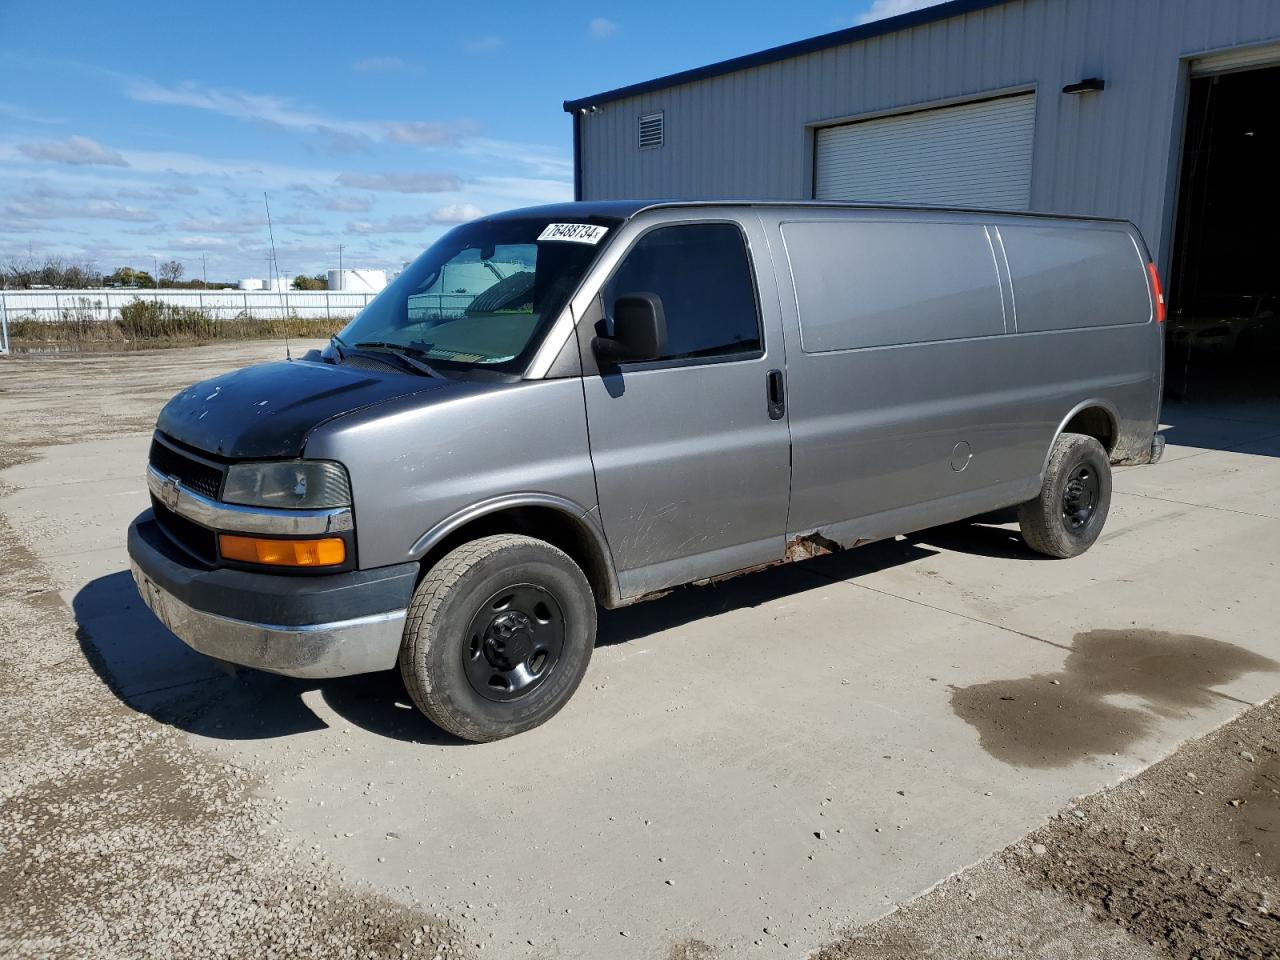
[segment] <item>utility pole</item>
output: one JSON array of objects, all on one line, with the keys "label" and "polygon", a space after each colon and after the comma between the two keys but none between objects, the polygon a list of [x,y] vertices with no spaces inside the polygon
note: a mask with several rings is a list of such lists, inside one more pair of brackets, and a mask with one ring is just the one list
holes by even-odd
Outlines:
[{"label": "utility pole", "polygon": [[340,243],[338,246],[339,252],[339,263],[340,283],[341,281],[341,275],[343,267],[343,255],[344,245]]},{"label": "utility pole", "polygon": [[201,257],[202,265],[202,281],[207,288],[207,271],[206,254],[202,253]]},{"label": "utility pole", "polygon": [[158,257],[153,254],[153,267],[154,271],[153,276],[153,284],[157,289],[159,286],[159,280]]}]

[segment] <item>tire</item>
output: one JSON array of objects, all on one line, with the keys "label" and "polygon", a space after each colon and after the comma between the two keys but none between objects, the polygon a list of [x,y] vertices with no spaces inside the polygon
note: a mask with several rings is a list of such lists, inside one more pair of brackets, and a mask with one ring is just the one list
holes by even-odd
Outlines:
[{"label": "tire", "polygon": [[1112,490],[1112,477],[1107,453],[1095,438],[1081,434],[1063,433],[1055,440],[1039,495],[1019,506],[1019,522],[1024,541],[1036,552],[1055,558],[1069,558],[1082,554],[1098,539],[1108,514]]},{"label": "tire", "polygon": [[417,588],[409,607],[399,660],[403,681],[416,706],[440,728],[465,740],[483,742],[504,738],[539,726],[558,712],[573,695],[585,674],[595,642],[596,603],[586,576],[568,555],[544,541],[520,535],[494,535],[456,547],[431,568]]}]

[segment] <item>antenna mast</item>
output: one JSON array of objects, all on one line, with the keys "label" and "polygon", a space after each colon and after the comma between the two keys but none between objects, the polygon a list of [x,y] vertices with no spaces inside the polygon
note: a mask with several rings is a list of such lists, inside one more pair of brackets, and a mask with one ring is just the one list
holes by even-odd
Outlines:
[{"label": "antenna mast", "polygon": [[[267,218],[271,251],[271,265],[274,269],[276,279],[272,281],[269,269],[269,282],[278,282],[279,273],[275,247],[267,193],[264,190],[264,204]],[[286,343],[286,358],[291,361],[291,351],[288,330],[288,311],[287,294],[281,287],[280,291],[282,306],[284,313],[284,335]]]}]

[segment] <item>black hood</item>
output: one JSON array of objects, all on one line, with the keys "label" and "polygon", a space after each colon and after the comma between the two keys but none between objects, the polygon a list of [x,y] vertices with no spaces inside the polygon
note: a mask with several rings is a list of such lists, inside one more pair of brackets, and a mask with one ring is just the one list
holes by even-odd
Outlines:
[{"label": "black hood", "polygon": [[299,457],[308,434],[320,424],[335,417],[410,394],[448,389],[450,381],[397,373],[373,374],[353,368],[309,361],[281,361],[249,367],[198,383],[173,397],[159,413],[158,430],[194,448],[228,458]]}]

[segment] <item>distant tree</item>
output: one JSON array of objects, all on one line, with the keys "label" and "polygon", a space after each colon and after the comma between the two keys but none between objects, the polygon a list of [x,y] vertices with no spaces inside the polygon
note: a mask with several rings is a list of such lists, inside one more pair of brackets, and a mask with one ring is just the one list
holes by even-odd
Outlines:
[{"label": "distant tree", "polygon": [[159,270],[159,277],[162,285],[166,284],[170,286],[174,285],[181,279],[185,272],[185,268],[183,264],[175,260],[170,260],[160,265]]},{"label": "distant tree", "polygon": [[323,274],[319,274],[312,276],[306,276],[300,274],[293,279],[292,288],[299,290],[323,290],[327,289],[327,277]]},{"label": "distant tree", "polygon": [[49,256],[41,264],[31,259],[7,261],[0,269],[0,280],[6,288],[26,288],[37,286],[65,289],[82,289],[98,285],[101,279],[99,273],[91,262],[69,263],[56,256]]},{"label": "distant tree", "polygon": [[136,270],[127,266],[121,266],[105,279],[107,283],[114,286],[151,288],[155,286],[155,282],[149,272],[142,270]]}]

